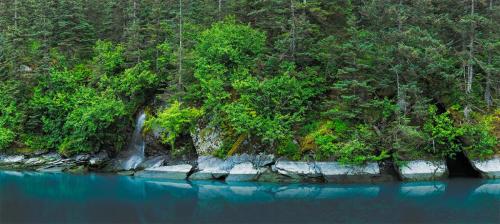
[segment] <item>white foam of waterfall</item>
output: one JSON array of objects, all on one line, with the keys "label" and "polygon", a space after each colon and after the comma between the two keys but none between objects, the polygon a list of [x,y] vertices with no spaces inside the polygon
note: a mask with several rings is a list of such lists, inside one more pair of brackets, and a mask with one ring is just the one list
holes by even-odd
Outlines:
[{"label": "white foam of waterfall", "polygon": [[143,128],[146,117],[146,114],[143,112],[141,112],[138,117],[136,121],[136,125],[130,142],[126,154],[125,159],[122,164],[122,168],[125,170],[131,170],[137,168],[138,165],[144,161],[145,157],[144,153],[145,149],[145,142],[141,133]]}]

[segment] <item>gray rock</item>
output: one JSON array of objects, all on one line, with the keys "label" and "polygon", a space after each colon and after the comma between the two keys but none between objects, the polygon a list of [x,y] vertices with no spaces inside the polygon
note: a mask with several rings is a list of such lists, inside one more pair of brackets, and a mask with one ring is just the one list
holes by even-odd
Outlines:
[{"label": "gray rock", "polygon": [[133,176],[135,172],[133,171],[119,171],[121,172],[117,172],[116,174],[122,176]]},{"label": "gray rock", "polygon": [[262,167],[272,165],[275,161],[275,156],[271,154],[271,155],[261,153],[257,155],[256,155],[254,159],[253,163],[255,167]]},{"label": "gray rock", "polygon": [[316,178],[321,177],[321,172],[317,166],[312,162],[301,162],[281,160],[278,160],[275,165],[272,166],[272,171],[273,171],[286,176],[293,179]]},{"label": "gray rock", "polygon": [[370,178],[380,175],[380,171],[379,167],[377,163],[369,163],[365,165],[344,165],[337,162],[316,162],[315,164],[319,169],[322,175],[326,181],[331,182],[359,182],[370,181]]},{"label": "gray rock", "polygon": [[44,164],[48,161],[42,157],[34,157],[32,158],[31,158],[25,161],[24,164],[27,166],[39,166]]},{"label": "gray rock", "polygon": [[221,133],[218,128],[208,127],[200,127],[199,124],[191,134],[192,139],[197,153],[199,155],[206,155],[210,154],[221,147],[223,142]]},{"label": "gray rock", "polygon": [[485,160],[472,160],[471,163],[475,169],[479,171],[482,175],[483,177],[493,179],[499,179],[500,177],[500,156],[495,156],[494,158]]},{"label": "gray rock", "polygon": [[37,169],[37,171],[41,172],[58,173],[63,172],[65,169],[65,167],[59,166],[55,166],[51,167],[45,167]]},{"label": "gray rock", "polygon": [[79,154],[81,155],[77,155],[72,158],[75,162],[80,163],[85,163],[89,161],[90,157],[90,155],[88,154]]},{"label": "gray rock", "polygon": [[148,178],[154,178],[175,179],[186,179],[188,174],[189,174],[193,167],[194,166],[192,166],[188,164],[182,164],[184,165],[162,166],[153,168],[149,168],[142,171],[136,173],[135,176],[139,177]]},{"label": "gray rock", "polygon": [[149,158],[144,161],[138,165],[137,169],[145,169],[158,167],[162,166],[164,162],[167,158],[166,156],[157,156],[155,157]]},{"label": "gray rock", "polygon": [[253,181],[257,180],[260,171],[254,167],[254,165],[250,162],[246,162],[238,164],[237,164],[230,170],[229,175],[226,179],[226,181]]},{"label": "gray rock", "polygon": [[80,166],[73,167],[67,170],[67,172],[76,174],[80,174],[88,172],[87,166],[86,168],[84,165],[80,165]]},{"label": "gray rock", "polygon": [[227,161],[211,156],[200,156],[198,159],[198,171],[189,177],[189,179],[198,180],[216,179],[220,179],[226,177],[229,173],[230,169],[235,165],[231,161]]},{"label": "gray rock", "polygon": [[6,156],[2,158],[0,158],[0,163],[10,164],[14,163],[18,163],[22,162],[25,158],[24,155],[15,155],[13,156]]},{"label": "gray rock", "polygon": [[90,157],[89,161],[89,165],[92,166],[97,167],[102,165],[109,160],[109,156],[108,155],[105,151],[102,151]]},{"label": "gray rock", "polygon": [[60,155],[57,153],[51,153],[43,155],[42,154],[42,158],[46,160],[47,161],[53,161],[62,159],[61,155]]},{"label": "gray rock", "polygon": [[448,171],[446,165],[444,161],[433,161],[417,160],[415,161],[408,161],[404,166],[400,166],[397,170],[403,180],[415,181],[426,180],[434,180],[441,179],[447,176]]},{"label": "gray rock", "polygon": [[248,154],[244,153],[245,154],[238,154],[231,156],[225,160],[226,167],[227,165],[230,170],[234,165],[247,162],[251,162],[255,160],[255,156],[252,156]]}]

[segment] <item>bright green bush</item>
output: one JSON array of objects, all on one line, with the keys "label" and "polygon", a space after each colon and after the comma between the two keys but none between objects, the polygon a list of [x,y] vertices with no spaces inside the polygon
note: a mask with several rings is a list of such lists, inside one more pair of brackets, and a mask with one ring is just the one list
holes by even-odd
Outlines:
[{"label": "bright green bush", "polygon": [[160,131],[161,139],[164,143],[170,144],[172,148],[175,148],[175,142],[176,138],[183,134],[187,134],[191,131],[195,124],[198,118],[199,118],[203,115],[203,111],[198,109],[189,107],[187,108],[182,108],[180,103],[178,101],[174,101],[169,107],[159,112],[155,117],[151,117],[147,119],[144,126],[145,132]]},{"label": "bright green bush", "polygon": [[12,144],[16,139],[21,129],[21,124],[23,120],[24,115],[17,102],[14,89],[18,84],[14,82],[8,82],[4,83],[0,83],[0,150],[4,150]]},{"label": "bright green bush", "polygon": [[368,162],[377,161],[388,157],[387,151],[382,151],[381,155],[377,155],[374,145],[371,144],[375,134],[365,125],[359,125],[352,127],[346,122],[339,120],[333,120],[315,124],[316,127],[305,137],[302,146],[306,148],[305,144],[312,144],[307,142],[312,140],[314,144],[313,149],[316,155],[316,159],[333,159],[341,163],[348,164],[354,164],[359,165]]},{"label": "bright green bush", "polygon": [[424,125],[424,130],[429,134],[430,138],[430,144],[427,148],[428,152],[443,157],[452,157],[458,152],[462,150],[460,143],[460,138],[464,135],[466,130],[464,127],[456,126],[451,118],[450,111],[445,112],[437,115],[437,107],[432,105],[429,109],[430,118],[426,122]]}]

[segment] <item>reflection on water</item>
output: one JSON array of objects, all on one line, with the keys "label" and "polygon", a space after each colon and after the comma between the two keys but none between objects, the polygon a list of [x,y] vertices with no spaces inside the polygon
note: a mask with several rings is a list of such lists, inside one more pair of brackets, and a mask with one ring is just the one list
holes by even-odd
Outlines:
[{"label": "reflection on water", "polygon": [[25,222],[37,223],[78,222],[107,223],[111,222],[128,223],[189,222],[197,223],[202,222],[214,223],[255,222],[275,223],[280,222],[292,223],[303,222],[346,222],[371,223],[404,222],[467,223],[473,222],[486,223],[500,223],[500,180],[455,179],[442,182],[423,182],[401,183],[396,182],[373,185],[330,185],[298,184],[230,183],[203,181],[197,182],[138,179],[131,177],[111,176],[92,174],[79,176],[75,175],[46,173],[5,171],[0,173],[0,223]]}]

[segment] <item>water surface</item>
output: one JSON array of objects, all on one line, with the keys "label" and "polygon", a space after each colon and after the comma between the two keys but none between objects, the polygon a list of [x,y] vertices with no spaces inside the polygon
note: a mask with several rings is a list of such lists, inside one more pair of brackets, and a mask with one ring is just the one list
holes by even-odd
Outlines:
[{"label": "water surface", "polygon": [[5,171],[0,173],[0,223],[233,223],[237,222],[256,223],[409,223],[500,223],[500,180],[457,179],[441,182],[388,183],[373,185],[332,185],[294,184],[290,185],[276,184],[247,183],[197,182],[139,179],[138,178],[96,174],[80,175]]}]

